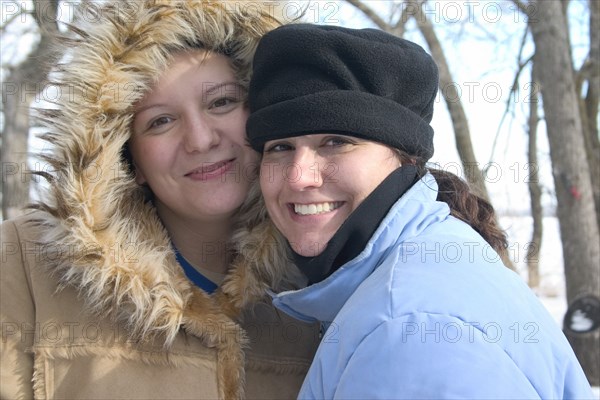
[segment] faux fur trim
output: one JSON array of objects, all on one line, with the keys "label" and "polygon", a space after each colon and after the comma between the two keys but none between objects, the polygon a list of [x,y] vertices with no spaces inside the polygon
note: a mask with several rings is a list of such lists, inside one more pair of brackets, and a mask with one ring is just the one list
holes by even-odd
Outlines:
[{"label": "faux fur trim", "polygon": [[34,399],[46,399],[46,387],[45,364],[46,360],[41,357],[34,357],[33,377],[32,378],[33,389]]},{"label": "faux fur trim", "polygon": [[245,306],[264,298],[267,289],[271,288],[279,292],[299,288],[303,283],[303,278],[300,272],[288,259],[283,249],[287,248],[286,241],[272,223],[267,218],[267,212],[260,191],[260,186],[256,182],[250,190],[246,204],[239,210],[240,222],[232,238],[232,246],[239,255],[232,264],[230,272],[221,285],[215,297],[222,310],[231,318],[237,319]]},{"label": "faux fur trim", "polygon": [[37,215],[32,222],[43,227],[42,245],[50,244],[57,250],[53,257],[46,257],[41,263],[59,279],[61,287],[70,286],[78,290],[90,311],[99,316],[111,318],[125,325],[131,339],[138,340],[160,337],[168,349],[181,329],[201,338],[218,352],[218,375],[223,398],[243,398],[244,332],[233,320],[246,305],[261,298],[267,286],[285,286],[295,278],[288,270],[288,261],[279,236],[267,220],[256,184],[240,212],[233,239],[235,257],[233,265],[220,293],[212,297],[194,287],[181,272],[170,245],[170,240],[152,205],[148,203],[122,157],[122,152],[129,138],[133,107],[168,65],[174,51],[201,45],[208,50],[227,53],[243,84],[247,83],[253,53],[261,36],[279,24],[266,1],[143,1],[86,2],[60,47],[69,49],[63,58],[65,62],[52,74],[61,93],[53,109],[40,112],[39,121],[46,130],[44,137],[53,148],[43,156],[53,172],[39,172],[49,180],[49,194],[34,207],[46,211],[50,215],[42,218]]}]

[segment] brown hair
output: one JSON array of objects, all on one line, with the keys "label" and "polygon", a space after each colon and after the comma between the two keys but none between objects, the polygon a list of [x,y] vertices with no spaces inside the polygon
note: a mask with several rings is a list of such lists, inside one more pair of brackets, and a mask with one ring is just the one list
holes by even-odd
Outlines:
[{"label": "brown hair", "polygon": [[474,193],[467,182],[455,174],[439,169],[427,166],[425,160],[411,156],[400,150],[398,150],[402,164],[415,164],[418,169],[420,178],[428,172],[432,174],[438,185],[438,193],[437,200],[447,203],[450,209],[451,215],[467,223],[484,238],[498,254],[503,255],[506,253],[508,246],[506,235],[499,225],[495,211],[493,207],[488,201]]}]

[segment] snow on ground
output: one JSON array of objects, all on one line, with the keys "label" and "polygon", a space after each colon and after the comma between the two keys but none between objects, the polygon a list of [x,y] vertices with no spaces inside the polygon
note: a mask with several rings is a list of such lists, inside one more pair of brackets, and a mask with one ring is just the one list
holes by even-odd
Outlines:
[{"label": "snow on ground", "polygon": [[[563,258],[558,219],[554,217],[543,217],[543,235],[539,258],[540,286],[535,292],[561,328],[564,315],[567,308]],[[501,216],[500,223],[508,234],[510,255],[518,272],[527,282],[526,251],[531,240],[532,220],[531,216]],[[600,387],[594,387],[593,392],[596,399],[600,399]]]},{"label": "snow on ground", "polygon": [[[539,261],[540,285],[536,293],[560,326],[567,307],[564,278],[564,271],[562,249],[558,221],[556,217],[543,217],[543,228],[542,245],[540,250]],[[505,216],[500,218],[500,223],[507,233],[509,241],[509,253],[519,274],[527,281],[526,253],[531,241],[532,221],[531,216]]]}]

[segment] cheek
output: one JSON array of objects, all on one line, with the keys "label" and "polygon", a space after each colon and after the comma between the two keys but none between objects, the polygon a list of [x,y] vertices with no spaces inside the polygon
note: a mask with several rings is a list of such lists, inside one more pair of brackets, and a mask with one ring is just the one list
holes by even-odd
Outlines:
[{"label": "cheek", "polygon": [[249,114],[250,113],[243,108],[240,108],[229,114],[228,114],[227,118],[219,122],[220,126],[222,130],[229,138],[233,142],[239,145],[246,146],[247,141],[246,128],[246,124]]},{"label": "cheek", "polygon": [[276,219],[277,214],[280,213],[278,201],[279,196],[281,193],[283,183],[281,179],[276,179],[280,176],[280,171],[268,166],[267,167],[263,164],[260,170],[260,186],[267,209],[272,218]]},{"label": "cheek", "polygon": [[157,173],[164,169],[168,162],[168,156],[170,152],[169,143],[151,138],[146,138],[132,141],[130,145],[130,151],[136,174],[136,180],[139,184],[148,182],[146,181]]}]

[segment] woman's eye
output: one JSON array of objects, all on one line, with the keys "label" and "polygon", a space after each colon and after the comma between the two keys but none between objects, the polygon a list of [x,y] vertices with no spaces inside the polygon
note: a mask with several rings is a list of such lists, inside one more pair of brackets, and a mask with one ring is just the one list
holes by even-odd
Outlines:
[{"label": "woman's eye", "polygon": [[218,112],[223,111],[223,112],[232,109],[235,104],[239,103],[239,100],[234,98],[226,97],[222,97],[224,98],[219,98],[214,101],[210,104],[209,109],[214,110]]},{"label": "woman's eye", "polygon": [[161,116],[151,121],[149,125],[149,129],[156,128],[169,123],[172,121],[172,118],[165,116]]},{"label": "woman's eye", "polygon": [[324,143],[325,146],[341,146],[354,143],[351,140],[343,137],[330,137],[325,140]]},{"label": "woman's eye", "polygon": [[276,143],[264,148],[266,149],[263,151],[266,153],[271,153],[287,151],[292,150],[292,146],[289,145],[284,143]]},{"label": "woman's eye", "polygon": [[213,103],[213,107],[222,107],[228,105],[231,101],[230,99],[226,98],[222,98],[217,100]]}]

